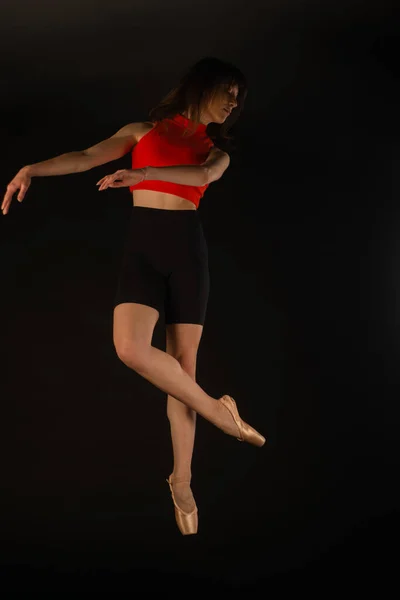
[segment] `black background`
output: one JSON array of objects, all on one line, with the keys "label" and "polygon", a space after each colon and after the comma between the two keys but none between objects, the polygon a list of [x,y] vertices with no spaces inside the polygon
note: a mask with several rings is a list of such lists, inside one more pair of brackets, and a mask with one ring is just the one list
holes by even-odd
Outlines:
[{"label": "black background", "polygon": [[[245,110],[234,129],[239,148],[223,178],[211,185],[198,208],[209,245],[211,292],[198,361],[197,380],[211,396],[233,395],[244,418],[269,437],[262,450],[238,442],[199,418],[191,484],[199,509],[199,535],[182,537],[176,526],[166,478],[172,470],[172,457],[164,394],[119,361],[112,343],[112,302],[132,203],[128,188],[98,193],[95,183],[104,175],[130,166],[129,156],[81,174],[34,179],[23,203],[13,202],[8,215],[0,216],[1,262],[0,488],[1,576],[3,591],[90,591],[138,593],[141,585],[168,595],[240,590],[287,593],[387,589],[396,581],[398,535],[399,325],[399,195],[400,119],[399,14],[390,3],[352,0],[188,3],[181,1],[134,1],[3,1],[0,11],[0,121],[2,152],[1,185],[2,190],[22,166],[95,144],[129,122],[146,120],[149,111],[194,61],[210,54],[232,62],[244,71],[250,83]],[[155,330],[154,344],[165,349],[163,317]]]}]

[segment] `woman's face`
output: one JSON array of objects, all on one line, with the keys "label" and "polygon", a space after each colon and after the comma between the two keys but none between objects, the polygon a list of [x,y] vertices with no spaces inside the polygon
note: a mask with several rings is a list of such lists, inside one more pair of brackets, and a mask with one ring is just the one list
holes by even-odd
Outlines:
[{"label": "woman's face", "polygon": [[216,92],[206,108],[202,112],[202,120],[204,124],[207,124],[213,122],[221,124],[225,121],[232,111],[237,105],[237,98],[239,90],[237,85],[223,84]]}]

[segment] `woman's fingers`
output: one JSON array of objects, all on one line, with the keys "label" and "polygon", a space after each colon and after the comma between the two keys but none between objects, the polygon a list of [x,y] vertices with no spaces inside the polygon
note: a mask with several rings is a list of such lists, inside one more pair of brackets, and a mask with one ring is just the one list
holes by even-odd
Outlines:
[{"label": "woman's fingers", "polygon": [[106,182],[107,178],[108,177],[105,177],[103,178],[96,183],[96,185],[100,186],[99,190],[100,188],[101,190],[101,186]]},{"label": "woman's fingers", "polygon": [[3,214],[6,214],[8,207],[9,203],[9,199],[10,193],[8,190],[5,195],[1,206],[1,210],[3,211]]},{"label": "woman's fingers", "polygon": [[18,202],[22,202],[31,183],[31,178],[23,167],[15,176],[7,186],[7,189],[5,194],[1,206],[1,210],[5,216],[8,212],[14,195],[18,192],[17,197]]},{"label": "woman's fingers", "polygon": [[110,187],[126,187],[126,184],[122,181],[113,181],[110,185]]},{"label": "woman's fingers", "polygon": [[20,191],[17,197],[17,200],[20,202],[22,202],[25,196],[26,192],[28,188],[29,187],[22,183],[21,184]]},{"label": "woman's fingers", "polygon": [[[11,186],[9,186],[7,190],[2,203],[1,208],[3,212],[3,215],[7,215],[13,196],[18,189],[18,188]],[[19,194],[18,198],[18,200],[20,196]],[[23,195],[22,198],[23,200]]]},{"label": "woman's fingers", "polygon": [[112,177],[114,176],[107,176],[103,178],[95,185],[99,185],[99,191],[102,190],[106,189],[111,183],[112,181]]},{"label": "woman's fingers", "polygon": [[97,189],[100,191],[105,189],[108,187],[118,187],[121,185],[115,182],[116,179],[122,179],[121,175],[124,171],[125,170],[120,170],[115,173],[107,176],[98,181],[96,185],[100,185],[101,186]]}]

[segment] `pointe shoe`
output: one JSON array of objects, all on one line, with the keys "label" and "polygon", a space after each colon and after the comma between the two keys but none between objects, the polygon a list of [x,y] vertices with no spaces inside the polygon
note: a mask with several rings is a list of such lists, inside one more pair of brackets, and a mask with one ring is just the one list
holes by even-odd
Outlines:
[{"label": "pointe shoe", "polygon": [[[173,482],[172,473],[167,480],[166,480],[170,487],[171,494],[175,509],[175,517],[177,525],[180,531],[183,535],[187,535],[196,534],[198,529],[198,511],[197,506],[192,512],[188,513],[184,512],[177,504],[175,498],[172,486]],[[190,479],[185,479],[183,480],[177,480],[176,483],[182,483],[186,482],[190,483]]]},{"label": "pointe shoe", "polygon": [[235,401],[229,395],[225,395],[218,400],[228,409],[231,414],[238,428],[239,432],[239,437],[236,438],[240,441],[245,441],[249,443],[259,447],[263,446],[266,440],[264,437],[253,428],[242,420],[239,415]]}]

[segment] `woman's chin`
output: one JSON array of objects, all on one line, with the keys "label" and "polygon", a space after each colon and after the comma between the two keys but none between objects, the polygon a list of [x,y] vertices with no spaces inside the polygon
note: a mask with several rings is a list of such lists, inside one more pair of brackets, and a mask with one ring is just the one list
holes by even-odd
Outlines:
[{"label": "woman's chin", "polygon": [[225,115],[219,116],[220,115],[216,116],[211,120],[211,123],[223,124],[226,120],[228,116],[229,115]]}]

